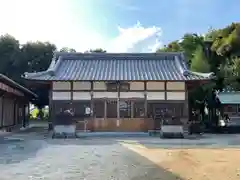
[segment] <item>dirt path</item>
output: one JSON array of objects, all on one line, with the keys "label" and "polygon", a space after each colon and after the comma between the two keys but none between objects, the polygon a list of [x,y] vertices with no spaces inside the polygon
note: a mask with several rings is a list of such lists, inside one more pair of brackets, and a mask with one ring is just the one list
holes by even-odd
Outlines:
[{"label": "dirt path", "polygon": [[153,162],[159,166],[173,173],[178,175],[184,179],[189,180],[240,180],[240,149],[149,149],[141,145],[137,144],[136,145],[132,144],[122,143],[123,146],[139,154]]}]

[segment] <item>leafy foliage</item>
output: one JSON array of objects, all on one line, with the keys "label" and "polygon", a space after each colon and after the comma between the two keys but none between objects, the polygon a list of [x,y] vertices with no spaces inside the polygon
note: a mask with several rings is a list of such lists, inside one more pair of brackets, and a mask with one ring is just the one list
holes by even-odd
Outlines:
[{"label": "leafy foliage", "polygon": [[209,66],[208,60],[205,55],[202,47],[200,45],[195,51],[194,55],[193,53],[193,58],[191,64],[191,70],[198,72],[202,72],[205,73],[210,72],[210,64]]}]

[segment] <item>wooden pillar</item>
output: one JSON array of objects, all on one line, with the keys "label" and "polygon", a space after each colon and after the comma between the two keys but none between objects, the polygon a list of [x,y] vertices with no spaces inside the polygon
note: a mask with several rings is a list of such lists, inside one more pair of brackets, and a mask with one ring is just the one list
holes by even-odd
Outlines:
[{"label": "wooden pillar", "polygon": [[76,111],[72,109],[74,109],[73,102],[73,81],[70,81],[70,108],[74,111]]},{"label": "wooden pillar", "polygon": [[4,121],[4,95],[1,97],[2,99],[1,103],[2,102],[1,112],[2,110],[1,119],[1,127],[3,127],[4,122],[3,124]]},{"label": "wooden pillar", "polygon": [[120,116],[120,82],[118,82],[117,85],[118,98],[117,99],[117,117],[119,120]]},{"label": "wooden pillar", "polygon": [[[26,122],[27,120],[26,125],[29,126],[29,117],[30,113],[29,106],[29,102],[28,100],[26,107],[25,106],[24,110],[27,115],[27,119]],[[26,110],[27,108],[27,112]],[[18,108],[19,108],[19,107],[18,106]],[[18,111],[18,113],[19,113],[19,112]]]},{"label": "wooden pillar", "polygon": [[184,116],[185,116],[189,119],[187,120],[191,120],[189,118],[191,117],[189,116],[191,112],[190,112],[189,108],[188,95],[188,87],[185,81],[185,103],[184,112]]},{"label": "wooden pillar", "polygon": [[91,93],[90,91],[91,95],[91,100],[90,104],[91,108],[90,106],[91,110],[91,117],[93,120],[94,116],[94,113],[95,115],[94,110],[94,99],[93,94],[94,96],[93,91],[93,82],[91,82]]},{"label": "wooden pillar", "polygon": [[14,105],[13,112],[13,124],[14,126],[17,125],[16,121],[17,119],[17,118],[16,114],[17,116],[16,112],[17,104],[16,106],[17,101],[15,97],[13,103],[14,103],[13,107]]},{"label": "wooden pillar", "polygon": [[49,90],[50,88],[49,93],[49,121],[53,121],[53,110],[52,97],[52,93],[53,87],[52,89],[53,85],[52,87],[52,82],[51,81],[50,86]]},{"label": "wooden pillar", "polygon": [[164,84],[164,92],[165,100],[167,100],[167,81],[165,81]]},{"label": "wooden pillar", "polygon": [[131,100],[131,118],[134,118],[134,102],[135,101]]},{"label": "wooden pillar", "polygon": [[107,119],[107,99],[105,97],[104,102],[104,119]]},{"label": "wooden pillar", "polygon": [[27,103],[23,102],[24,106],[23,104],[23,113],[22,111],[23,115],[23,118],[22,127],[26,127],[26,114],[25,107],[26,109],[26,104]]},{"label": "wooden pillar", "polygon": [[148,114],[147,109],[148,109],[147,106],[148,108],[147,97],[147,83],[145,80],[144,85],[144,112],[146,119],[148,116]]}]

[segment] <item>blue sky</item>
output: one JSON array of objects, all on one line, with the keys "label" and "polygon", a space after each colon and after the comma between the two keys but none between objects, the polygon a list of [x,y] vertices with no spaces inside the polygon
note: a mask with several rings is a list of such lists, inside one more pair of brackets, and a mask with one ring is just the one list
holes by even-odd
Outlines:
[{"label": "blue sky", "polygon": [[231,23],[240,21],[240,15],[238,8],[240,5],[240,0],[198,0],[200,1],[192,0],[97,0],[9,0],[0,0],[2,9],[0,13],[0,19],[1,23],[0,34],[10,33],[23,43],[27,41],[37,41],[35,40],[48,41],[54,43],[59,47],[67,46],[82,51],[92,48],[102,47],[112,52],[144,52],[153,51],[157,48],[173,40],[178,39],[186,32],[205,33],[210,27],[215,28],[221,28]]}]

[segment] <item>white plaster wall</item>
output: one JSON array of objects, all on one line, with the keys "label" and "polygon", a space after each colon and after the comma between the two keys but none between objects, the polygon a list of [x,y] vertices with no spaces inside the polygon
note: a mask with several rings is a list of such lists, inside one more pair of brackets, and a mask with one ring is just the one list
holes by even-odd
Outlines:
[{"label": "white plaster wall", "polygon": [[68,92],[54,92],[53,90],[52,95],[52,99],[55,100],[71,100],[71,95],[70,91]]},{"label": "white plaster wall", "polygon": [[118,93],[116,92],[93,92],[93,98],[118,98]]},{"label": "white plaster wall", "polygon": [[167,82],[167,90],[185,90],[185,82]]},{"label": "white plaster wall", "polygon": [[73,100],[91,100],[91,96],[90,92],[73,92]]},{"label": "white plaster wall", "polygon": [[165,93],[163,92],[147,92],[147,100],[165,100]]},{"label": "white plaster wall", "polygon": [[93,89],[96,90],[106,90],[107,89],[106,86],[105,82],[93,82]]},{"label": "white plaster wall", "polygon": [[144,90],[144,82],[130,82],[130,90]]},{"label": "white plaster wall", "polygon": [[185,100],[185,92],[167,92],[167,100]]},{"label": "white plaster wall", "polygon": [[120,92],[120,98],[144,98],[144,92]]},{"label": "white plaster wall", "polygon": [[71,85],[70,82],[64,82],[56,81],[52,83],[52,89],[55,90],[70,90],[71,89]]},{"label": "white plaster wall", "polygon": [[147,82],[147,90],[164,90],[165,89],[165,85],[164,84],[166,83],[162,82]]},{"label": "white plaster wall", "polygon": [[91,90],[91,82],[85,81],[80,81],[76,82],[73,82],[73,90]]}]

